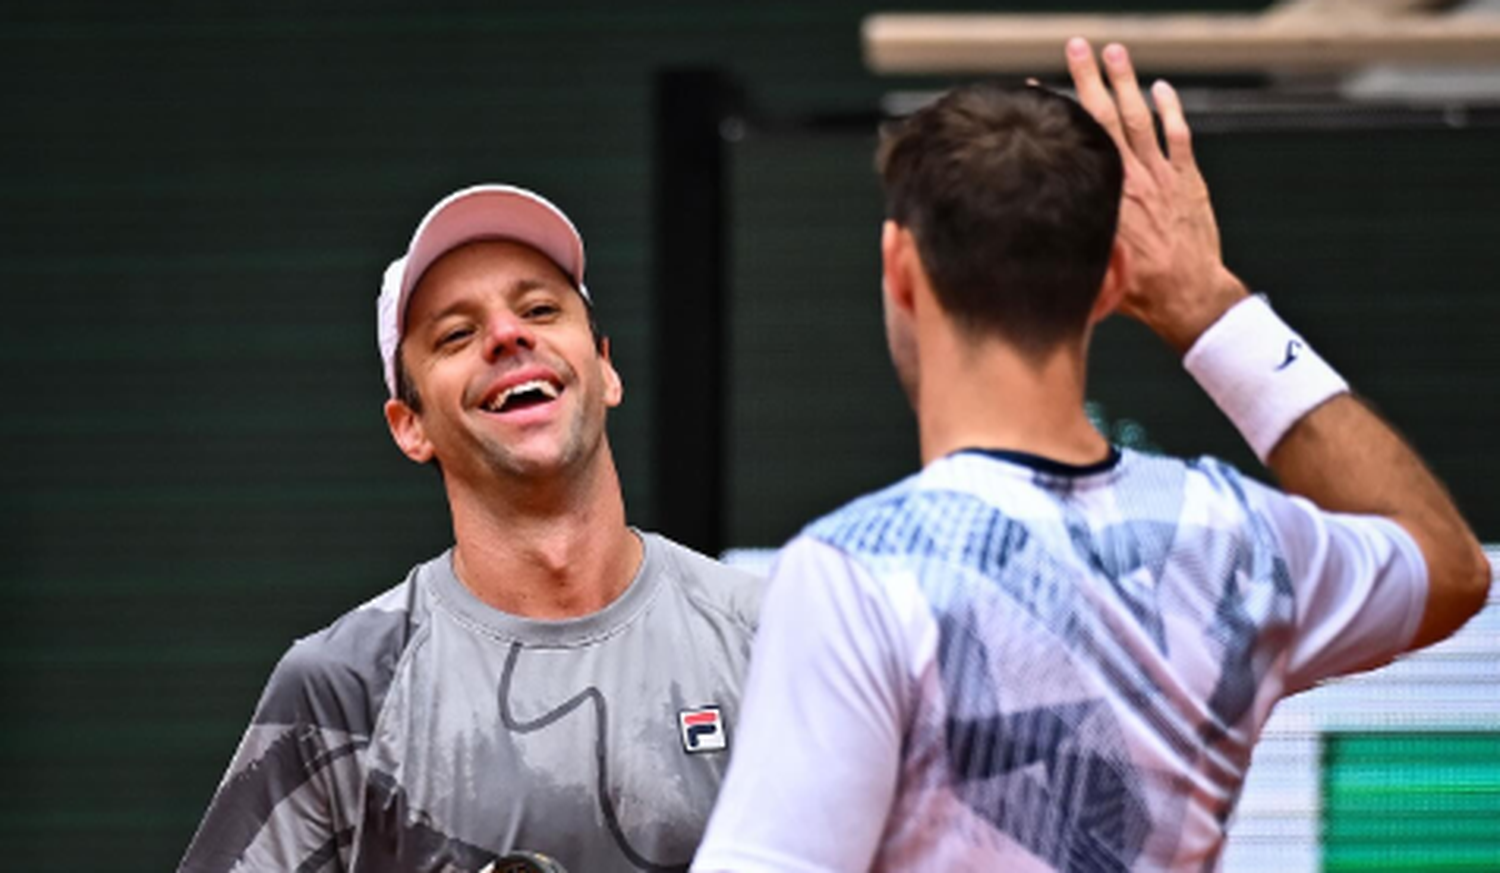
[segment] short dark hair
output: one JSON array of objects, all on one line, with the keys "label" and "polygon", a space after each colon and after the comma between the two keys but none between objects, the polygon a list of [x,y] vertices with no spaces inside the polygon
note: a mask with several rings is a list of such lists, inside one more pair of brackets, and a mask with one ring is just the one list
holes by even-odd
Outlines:
[{"label": "short dark hair", "polygon": [[884,127],[876,162],[886,195],[887,217],[911,232],[941,307],[970,334],[998,333],[1024,353],[1038,355],[1083,332],[1108,265],[1117,223],[1123,178],[1122,160],[1110,135],[1074,100],[1038,87],[1006,88],[991,82],[958,87],[923,109]]}]

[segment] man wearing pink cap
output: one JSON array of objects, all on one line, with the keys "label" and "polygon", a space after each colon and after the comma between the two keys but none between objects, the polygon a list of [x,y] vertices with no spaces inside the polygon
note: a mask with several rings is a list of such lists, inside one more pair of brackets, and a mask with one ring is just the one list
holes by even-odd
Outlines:
[{"label": "man wearing pink cap", "polygon": [[626,523],[621,488],[605,431],[607,411],[621,402],[624,388],[593,318],[580,236],[563,212],[531,191],[486,184],[461,190],[440,201],[421,222],[406,253],[387,269],[376,312],[386,387],[385,419],[403,454],[440,469],[452,516],[455,546],[417,567],[394,588],[292,646],[274,672],[244,740],[182,864],[183,871],[480,870],[505,852],[544,852],[574,871],[684,870],[701,836],[730,752],[726,725],[735,716],[760,598],[760,581]]}]

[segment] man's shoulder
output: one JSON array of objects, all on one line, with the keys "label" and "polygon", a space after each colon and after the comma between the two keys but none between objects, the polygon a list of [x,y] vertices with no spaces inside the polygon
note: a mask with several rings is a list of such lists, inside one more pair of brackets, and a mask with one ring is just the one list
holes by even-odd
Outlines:
[{"label": "man's shoulder", "polygon": [[417,626],[414,615],[422,610],[416,603],[420,565],[402,582],[340,616],[329,625],[295,641],[277,663],[255,715],[257,723],[309,723],[361,733],[370,729],[356,713],[372,712],[389,687],[394,671]]},{"label": "man's shoulder", "polygon": [[767,581],[764,577],[724,563],[656,533],[640,532],[649,549],[656,554],[660,570],[674,580],[685,593],[694,600],[708,605],[751,628],[757,623],[761,601]]},{"label": "man's shoulder", "polygon": [[1222,490],[1233,496],[1238,500],[1244,500],[1246,489],[1261,486],[1255,479],[1230,463],[1213,456],[1204,455],[1190,458],[1175,459],[1183,468],[1189,476],[1198,477],[1216,490]]},{"label": "man's shoulder", "polygon": [[901,548],[938,524],[941,507],[956,504],[980,503],[977,498],[960,492],[925,487],[923,471],[859,497],[836,510],[808,524],[799,537],[820,541],[846,552],[861,554],[878,554]]},{"label": "man's shoulder", "polygon": [[1127,514],[1146,508],[1157,512],[1168,506],[1181,508],[1184,501],[1217,505],[1219,513],[1243,514],[1252,508],[1257,492],[1267,489],[1226,462],[1207,456],[1187,458],[1124,451],[1113,469],[1081,478],[1024,470],[974,457],[946,458],[882,489],[863,495],[805,526],[801,535],[852,553],[873,555],[909,551],[932,537],[967,536],[976,524],[1005,526],[1056,516],[1061,502],[1113,506],[1113,512]]},{"label": "man's shoulder", "polygon": [[1241,528],[1259,532],[1263,527],[1269,504],[1292,499],[1275,486],[1261,481],[1227,462],[1212,456],[1200,456],[1182,459],[1184,520],[1190,520],[1204,526],[1230,529]]}]

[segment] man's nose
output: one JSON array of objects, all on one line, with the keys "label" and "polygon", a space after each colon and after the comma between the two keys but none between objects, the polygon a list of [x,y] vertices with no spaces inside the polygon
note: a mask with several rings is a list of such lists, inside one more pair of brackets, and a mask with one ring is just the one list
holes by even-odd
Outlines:
[{"label": "man's nose", "polygon": [[518,353],[523,350],[531,351],[535,349],[535,337],[529,325],[512,313],[501,313],[490,318],[487,327],[486,351],[489,358],[497,359]]}]

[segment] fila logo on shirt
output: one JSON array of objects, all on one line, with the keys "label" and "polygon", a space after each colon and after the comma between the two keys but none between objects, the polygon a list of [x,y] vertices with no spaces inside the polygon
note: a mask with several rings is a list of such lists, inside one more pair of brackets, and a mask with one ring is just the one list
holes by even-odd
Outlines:
[{"label": "fila logo on shirt", "polygon": [[695,709],[679,711],[679,724],[684,750],[689,754],[724,750],[727,746],[727,737],[724,730],[722,715],[718,706],[708,706]]}]

